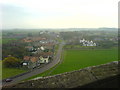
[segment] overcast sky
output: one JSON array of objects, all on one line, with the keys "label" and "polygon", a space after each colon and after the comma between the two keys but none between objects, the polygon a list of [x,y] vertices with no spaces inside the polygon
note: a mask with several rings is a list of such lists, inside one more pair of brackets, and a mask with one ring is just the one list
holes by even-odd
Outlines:
[{"label": "overcast sky", "polygon": [[109,27],[117,27],[118,25],[118,1],[120,0],[0,0],[0,2],[2,9],[2,27],[3,29],[20,28],[90,28]]}]

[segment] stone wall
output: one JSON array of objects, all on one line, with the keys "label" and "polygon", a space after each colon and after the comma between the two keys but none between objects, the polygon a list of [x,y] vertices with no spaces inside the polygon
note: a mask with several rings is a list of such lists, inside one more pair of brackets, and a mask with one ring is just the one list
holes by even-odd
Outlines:
[{"label": "stone wall", "polygon": [[32,80],[20,82],[20,83],[9,86],[3,87],[4,88],[73,88],[82,86],[96,81],[106,78],[113,76],[118,75],[118,71],[119,67],[118,66],[118,62],[116,61],[117,62],[113,62],[109,63],[96,66],[89,67],[82,69],[70,72],[67,72],[65,73],[52,76],[43,77],[34,79]]}]

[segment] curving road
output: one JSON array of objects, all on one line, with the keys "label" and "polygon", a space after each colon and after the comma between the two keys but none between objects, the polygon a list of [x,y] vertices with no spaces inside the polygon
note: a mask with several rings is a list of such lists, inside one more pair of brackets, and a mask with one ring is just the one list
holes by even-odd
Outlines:
[{"label": "curving road", "polygon": [[40,69],[37,68],[29,73],[26,74],[19,77],[14,78],[13,81],[9,82],[5,83],[7,82],[2,82],[3,87],[4,86],[17,83],[20,82],[20,81],[30,77],[41,73],[51,68],[60,62],[60,60],[62,49],[64,45],[64,42],[61,42],[58,49],[56,56],[55,56],[53,61],[51,61],[48,65],[47,63],[44,67],[38,68]]}]

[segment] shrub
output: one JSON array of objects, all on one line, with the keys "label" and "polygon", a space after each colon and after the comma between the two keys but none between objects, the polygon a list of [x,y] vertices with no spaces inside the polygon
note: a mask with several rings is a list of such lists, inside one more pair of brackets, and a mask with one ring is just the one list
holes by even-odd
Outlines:
[{"label": "shrub", "polygon": [[3,66],[8,67],[19,67],[21,62],[21,60],[11,56],[8,57],[3,60]]}]

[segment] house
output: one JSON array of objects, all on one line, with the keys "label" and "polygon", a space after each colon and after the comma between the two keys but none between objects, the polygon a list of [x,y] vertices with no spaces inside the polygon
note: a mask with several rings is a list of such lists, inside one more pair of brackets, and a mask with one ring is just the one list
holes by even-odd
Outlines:
[{"label": "house", "polygon": [[24,56],[23,60],[24,60],[22,65],[25,67],[30,68],[34,68],[40,65],[40,61],[38,57],[28,56]]},{"label": "house", "polygon": [[34,37],[31,39],[35,42],[43,40],[46,40],[46,38],[38,37]]},{"label": "house", "polygon": [[28,51],[32,51],[33,50],[33,46],[25,46],[26,49],[28,49]]},{"label": "house", "polygon": [[80,43],[84,44],[82,45],[85,46],[96,46],[96,42],[95,44],[92,40],[90,41],[83,39],[84,40],[80,40]]},{"label": "house", "polygon": [[30,60],[32,62],[31,67],[34,68],[40,65],[40,62],[38,57],[31,57]]},{"label": "house", "polygon": [[45,50],[43,46],[41,46],[40,49],[44,51]]},{"label": "house", "polygon": [[28,36],[27,38],[25,38],[21,41],[26,42],[33,42]]},{"label": "house", "polygon": [[29,68],[30,58],[30,56],[24,56],[23,59],[24,60],[22,64],[24,66],[22,67],[26,67]]},{"label": "house", "polygon": [[51,56],[52,58],[54,53],[52,52],[42,52],[38,54],[35,54],[38,56],[36,57],[41,56],[49,56],[49,59]]},{"label": "house", "polygon": [[54,46],[56,46],[52,43],[46,43],[48,44],[44,44],[45,49],[47,49],[49,51],[54,51]]},{"label": "house", "polygon": [[39,56],[40,62],[41,63],[46,63],[51,62],[49,61],[53,59],[53,52],[43,52],[39,54],[40,58]]},{"label": "house", "polygon": [[37,52],[37,48],[36,48],[32,46],[27,46],[24,48],[28,49],[29,52],[36,53]]},{"label": "house", "polygon": [[37,54],[37,51],[33,50],[32,53],[33,54]]},{"label": "house", "polygon": [[40,63],[48,63],[49,61],[49,56],[40,56],[39,59],[40,59]]}]

